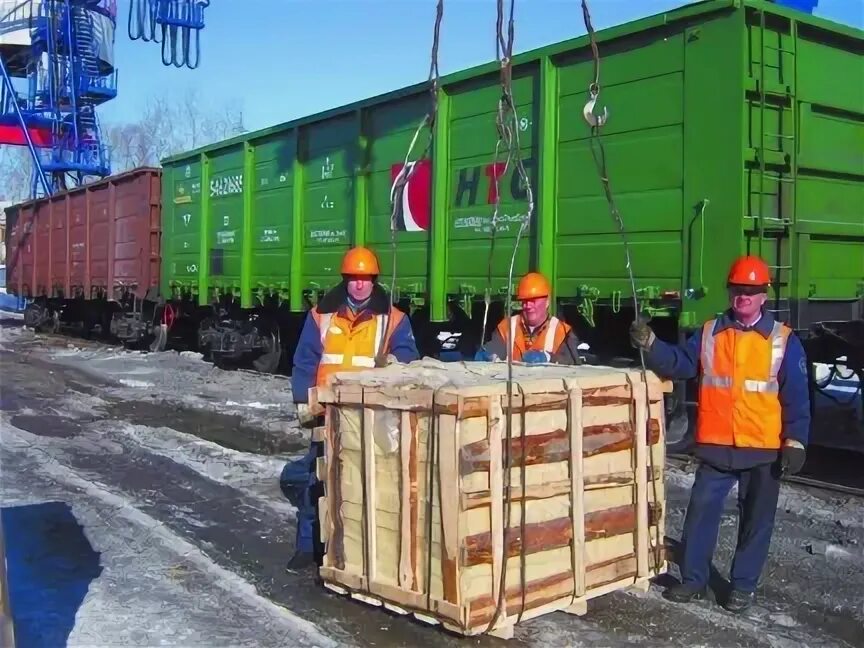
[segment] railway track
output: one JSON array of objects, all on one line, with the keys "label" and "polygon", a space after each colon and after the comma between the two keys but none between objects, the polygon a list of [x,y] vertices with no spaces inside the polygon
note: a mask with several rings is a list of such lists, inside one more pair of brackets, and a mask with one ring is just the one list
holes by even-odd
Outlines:
[{"label": "railway track", "polygon": [[[813,476],[814,467],[809,465],[808,474],[788,475],[782,477],[782,482],[797,484],[822,490],[829,491],[860,497],[864,497],[864,487],[849,484],[839,483],[830,479],[824,479]],[[694,458],[690,455],[674,453],[676,454],[667,454],[667,458],[682,467],[695,463]],[[816,472],[824,466],[818,465],[815,468]],[[864,481],[864,479],[859,478],[859,482]],[[824,463],[817,461],[817,465]],[[864,461],[863,457],[858,461]],[[817,448],[817,452],[822,449]],[[806,464],[804,468],[808,468]]]},{"label": "railway track", "polygon": [[796,475],[782,477],[783,481],[828,490],[860,497],[864,497],[864,488],[848,486],[842,484],[838,484],[827,481]]}]

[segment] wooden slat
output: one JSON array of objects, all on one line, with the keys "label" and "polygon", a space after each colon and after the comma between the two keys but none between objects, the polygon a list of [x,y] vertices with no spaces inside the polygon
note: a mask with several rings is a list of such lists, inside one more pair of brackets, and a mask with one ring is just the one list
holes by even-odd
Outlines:
[{"label": "wooden slat", "polygon": [[345,570],[344,527],[342,508],[342,456],[341,433],[339,425],[339,409],[334,406],[328,406],[325,418],[327,439],[326,451],[329,455],[328,466],[328,479],[325,485],[325,491],[328,502],[328,507],[330,526],[328,534],[329,540],[327,547],[326,560],[327,565],[341,570]]},{"label": "wooden slat", "polygon": [[488,446],[496,449],[490,455],[490,490],[491,498],[490,521],[492,552],[492,583],[491,592],[493,600],[497,601],[500,594],[501,577],[503,569],[504,543],[503,539],[504,521],[503,453],[502,451],[505,423],[501,397],[496,397],[491,399],[488,415]]},{"label": "wooden slat", "polygon": [[439,479],[442,543],[442,562],[441,567],[445,601],[459,605],[458,556],[459,485],[457,447],[459,417],[442,416],[439,425],[440,432],[438,438],[439,454],[438,475]]},{"label": "wooden slat", "polygon": [[[590,426],[584,428],[583,456],[588,457],[633,448],[635,435],[632,422],[624,422],[615,424]],[[650,428],[652,445],[658,443],[660,438],[660,431],[659,422],[652,418]]]},{"label": "wooden slat", "polygon": [[585,589],[585,549],[584,542],[580,540],[585,537],[584,500],[584,476],[582,468],[582,461],[584,454],[584,434],[582,426],[583,393],[581,389],[575,388],[570,393],[569,428],[570,442],[571,504],[571,514],[572,566],[574,578],[574,597],[583,596]]},{"label": "wooden slat", "polygon": [[[525,491],[519,486],[510,487],[511,500],[515,502],[525,499],[540,499],[570,493],[572,489],[571,481],[557,481],[539,485],[529,485]],[[634,472],[627,473],[609,473],[602,476],[583,478],[584,491],[599,490],[617,486],[635,485]],[[489,490],[480,492],[462,493],[461,497],[463,510],[468,510],[489,505],[492,498]],[[653,479],[662,479],[662,474],[659,467],[655,467]],[[646,471],[646,480],[652,479],[650,472]]]},{"label": "wooden slat", "polygon": [[[519,556],[522,552],[530,554],[569,546],[573,537],[573,524],[571,518],[565,517],[538,523],[526,524],[524,528],[524,538],[519,520],[511,520],[511,525],[504,535],[504,547],[508,557]],[[584,552],[584,542],[630,533],[637,531],[637,508],[635,503],[586,514],[583,519],[583,540],[581,544]],[[493,541],[498,539],[489,532],[466,536],[464,543],[464,552],[463,565],[468,566],[493,562]],[[661,510],[660,505],[652,505],[650,520],[658,520]]]},{"label": "wooden slat", "polygon": [[[570,460],[569,433],[561,428],[546,433],[527,435],[523,441],[522,437],[511,439],[511,455],[515,464],[521,464],[523,453],[526,466]],[[592,426],[584,429],[583,457],[634,448],[634,425],[630,421],[616,424]],[[475,471],[489,471],[489,440],[482,440],[463,446],[460,450],[460,474],[465,475]],[[659,442],[660,434],[660,423],[655,419],[651,419],[651,441],[653,445]]]},{"label": "wooden slat", "polygon": [[410,499],[412,491],[416,493],[416,483],[412,482],[410,472],[410,460],[412,448],[410,413],[403,410],[400,422],[400,491],[401,503],[400,507],[399,578],[399,583],[402,588],[414,589],[414,582],[412,564],[417,562],[412,554],[411,503]]},{"label": "wooden slat", "polygon": [[[637,573],[639,577],[646,577],[649,572],[648,555],[649,537],[648,502],[646,473],[647,467],[647,443],[649,414],[647,410],[648,406],[645,390],[645,385],[639,374],[632,374],[633,400],[635,413],[637,507]],[[638,375],[639,383],[635,382]]]},{"label": "wooden slat", "polygon": [[364,531],[363,545],[364,555],[364,573],[370,581],[374,581],[377,574],[377,533],[375,495],[376,491],[376,476],[374,442],[374,411],[365,407],[362,412],[363,420],[363,428],[362,432],[365,449],[365,456],[360,458],[364,465],[366,490],[364,505],[364,523],[362,527]]},{"label": "wooden slat", "polygon": [[418,418],[416,413],[412,412],[409,415],[410,433],[409,473],[410,485],[409,503],[410,507],[410,547],[412,582],[412,590],[419,591],[418,563],[419,559],[418,549],[419,521],[419,512],[418,453],[419,438],[418,433]]}]

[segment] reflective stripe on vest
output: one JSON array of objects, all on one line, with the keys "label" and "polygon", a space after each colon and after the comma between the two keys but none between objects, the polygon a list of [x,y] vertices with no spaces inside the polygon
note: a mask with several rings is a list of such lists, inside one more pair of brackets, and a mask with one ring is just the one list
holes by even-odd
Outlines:
[{"label": "reflective stripe on vest", "polygon": [[[536,339],[530,346],[525,343],[524,335],[524,331],[521,325],[522,319],[522,315],[512,315],[509,321],[509,334],[510,346],[513,351],[513,358],[518,361],[522,358],[516,341],[522,341],[526,351],[531,350],[540,350],[540,348],[551,356],[557,351],[556,341],[559,336],[559,329],[563,329],[564,333],[558,343],[560,345],[566,335],[566,325],[554,316],[549,319],[543,340],[543,346],[539,348],[536,345]],[[503,335],[505,328],[503,322],[499,327],[499,332]]]},{"label": "reflective stripe on vest", "polygon": [[342,316],[338,313],[329,313],[319,314],[313,310],[313,316],[319,327],[322,351],[317,370],[316,385],[323,386],[331,374],[375,368],[375,358],[386,351],[390,335],[402,321],[405,314],[393,307],[389,315],[383,314],[372,317],[363,317],[361,321],[355,318]]},{"label": "reflective stripe on vest", "polygon": [[[743,386],[746,391],[766,393],[779,393],[779,384],[778,377],[781,364],[784,356],[787,337],[783,335],[783,325],[775,321],[770,335],[771,347],[771,362],[769,372],[769,380],[765,381],[753,380],[743,380]],[[701,384],[706,386],[720,388],[732,388],[732,376],[718,376],[715,369],[715,337],[713,332],[716,325],[716,319],[711,324],[703,327],[702,340],[702,371]]]},{"label": "reflective stripe on vest", "polygon": [[779,375],[791,329],[776,321],[767,339],[759,332],[728,328],[715,334],[717,320],[711,320],[703,326],[700,357],[701,369],[696,437],[697,443],[750,448],[777,449],[781,446],[782,414],[779,398]]},{"label": "reflective stripe on vest", "polygon": [[[374,345],[374,353],[373,357],[354,355],[351,360],[351,366],[375,368],[375,359],[380,352],[384,337],[385,315],[378,315],[374,318],[376,322],[376,331]],[[344,361],[344,354],[322,353],[320,363],[324,365],[341,365]],[[326,339],[327,333],[333,317],[333,313],[326,313],[321,316],[320,324],[322,345]]]},{"label": "reflective stripe on vest", "polygon": [[333,317],[333,313],[325,313],[320,316],[319,325],[320,338],[323,345],[328,330]]},{"label": "reflective stripe on vest", "polygon": [[[323,365],[341,365],[344,361],[344,354],[322,354],[320,363]],[[370,358],[363,356],[354,356],[351,360],[351,366],[370,368],[375,368],[375,362],[374,358]]]},{"label": "reflective stripe on vest", "polygon": [[551,355],[555,350],[555,339],[559,323],[558,318],[553,316],[550,320],[547,329],[544,342],[544,351]]}]

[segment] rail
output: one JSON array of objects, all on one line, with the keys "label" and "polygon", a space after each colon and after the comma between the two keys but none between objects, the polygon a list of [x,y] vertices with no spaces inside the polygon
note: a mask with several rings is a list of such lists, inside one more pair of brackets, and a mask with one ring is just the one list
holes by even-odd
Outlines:
[{"label": "rail", "polygon": [[[829,480],[800,475],[784,475],[781,479],[782,482],[802,485],[823,490],[836,492],[851,495],[858,497],[864,497],[864,487],[859,487],[836,483]],[[690,454],[671,453],[667,453],[666,458],[684,465],[693,463],[694,459]]]}]

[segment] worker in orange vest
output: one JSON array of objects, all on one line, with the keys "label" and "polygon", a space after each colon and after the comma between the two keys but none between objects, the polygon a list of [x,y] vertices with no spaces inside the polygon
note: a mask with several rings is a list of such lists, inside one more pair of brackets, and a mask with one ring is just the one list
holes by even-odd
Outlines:
[{"label": "worker in orange vest", "polygon": [[[307,428],[323,423],[323,417],[309,409],[308,398],[310,388],[324,385],[330,375],[337,372],[357,371],[384,366],[393,362],[407,363],[419,357],[409,318],[403,312],[391,305],[389,297],[376,281],[380,272],[377,256],[365,247],[354,247],[344,255],[341,265],[342,282],[327,293],[309,313],[300,336],[293,360],[292,389],[300,423]],[[287,465],[283,475],[283,489],[294,493],[298,508],[297,552],[292,560],[292,566],[302,566],[314,560],[320,566],[323,553],[318,525],[318,498],[324,493],[314,474],[315,458],[324,455],[323,441],[313,440],[308,454],[299,461]]]},{"label": "worker in orange vest", "polygon": [[646,352],[646,363],[656,374],[673,379],[700,378],[695,456],[702,461],[695,476],[684,524],[680,562],[681,582],[664,591],[664,597],[676,602],[686,602],[705,595],[725,498],[734,484],[738,484],[738,542],[731,570],[732,591],[722,603],[727,610],[740,613],[754,603],[757,584],[767,557],[772,533],[782,473],[796,474],[804,464],[809,435],[810,415],[807,361],[801,342],[788,326],[778,321],[764,308],[771,276],[767,264],[756,256],[743,256],[732,264],[727,280],[731,308],[717,318],[708,321],[680,347],[659,340],[645,322],[637,321],[631,327],[631,342]]},{"label": "worker in orange vest", "polygon": [[556,317],[549,314],[551,287],[548,280],[539,272],[531,272],[522,277],[517,288],[517,298],[521,303],[522,309],[521,313],[502,319],[486,347],[478,352],[474,359],[485,361],[494,361],[506,359],[507,353],[507,340],[511,340],[512,360],[517,362],[534,363],[553,363],[571,365],[580,364],[581,360],[578,354],[578,338],[570,326]]}]

